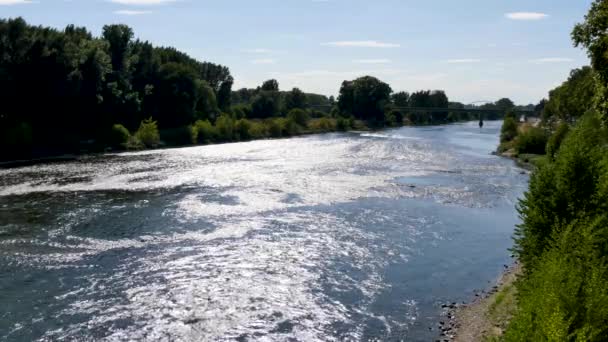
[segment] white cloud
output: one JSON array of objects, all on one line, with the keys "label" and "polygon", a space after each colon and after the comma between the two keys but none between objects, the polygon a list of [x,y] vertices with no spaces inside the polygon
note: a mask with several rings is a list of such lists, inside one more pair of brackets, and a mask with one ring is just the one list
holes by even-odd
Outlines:
[{"label": "white cloud", "polygon": [[505,17],[512,20],[528,20],[526,21],[535,20],[541,20],[546,18],[550,16],[549,15],[544,13],[534,12],[513,12],[511,13],[507,13],[506,12]]},{"label": "white cloud", "polygon": [[334,42],[321,43],[321,45],[325,46],[340,47],[354,47],[375,48],[397,48],[401,46],[400,44],[389,43],[374,41],[338,41]]},{"label": "white cloud", "polygon": [[151,11],[135,10],[117,10],[119,11],[114,11],[115,14],[122,15],[132,16],[141,15],[152,13]]},{"label": "white cloud", "polygon": [[274,59],[257,59],[250,62],[253,64],[275,64],[276,62],[276,60]]},{"label": "white cloud", "polygon": [[466,58],[464,59],[450,59],[445,61],[446,63],[451,64],[461,64],[478,63],[482,61],[480,59]]},{"label": "white cloud", "polygon": [[552,63],[562,63],[573,62],[573,59],[569,58],[557,57],[550,57],[548,58],[542,58],[530,60],[531,63],[541,64]]},{"label": "white cloud", "polygon": [[34,3],[34,1],[28,0],[0,0],[0,6],[18,5],[21,4],[29,4]]},{"label": "white cloud", "polygon": [[177,0],[107,0],[110,2],[125,5],[144,6],[149,5],[157,5],[174,2]]},{"label": "white cloud", "polygon": [[392,62],[390,59],[358,59],[360,60],[355,60],[352,62],[359,64],[388,64]]}]

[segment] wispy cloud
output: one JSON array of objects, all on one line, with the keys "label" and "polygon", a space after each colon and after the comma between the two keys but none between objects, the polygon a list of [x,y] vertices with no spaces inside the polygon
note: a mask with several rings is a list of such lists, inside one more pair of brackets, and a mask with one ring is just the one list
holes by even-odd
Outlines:
[{"label": "wispy cloud", "polygon": [[152,11],[138,10],[117,10],[119,11],[114,11],[114,13],[119,15],[134,16],[148,14],[152,13]]},{"label": "wispy cloud", "polygon": [[359,60],[355,60],[352,62],[359,64],[388,64],[392,62],[390,59],[357,59]]},{"label": "wispy cloud", "polygon": [[150,5],[157,5],[174,2],[177,0],[107,0],[110,2],[125,5],[143,6]]},{"label": "wispy cloud", "polygon": [[507,13],[506,12],[505,17],[512,20],[521,20],[526,21],[541,20],[546,18],[550,16],[549,15],[544,13],[536,12],[513,12],[511,13]]},{"label": "wispy cloud", "polygon": [[445,63],[452,64],[463,64],[478,63],[482,61],[479,59],[469,58],[465,58],[463,59],[449,59],[445,61]]},{"label": "wispy cloud", "polygon": [[372,48],[397,48],[401,46],[400,44],[382,42],[370,40],[371,41],[341,41],[322,43],[321,46],[344,47],[351,47]]},{"label": "wispy cloud", "polygon": [[277,61],[275,59],[271,59],[267,58],[269,59],[256,59],[251,61],[252,64],[275,64]]},{"label": "wispy cloud", "polygon": [[547,58],[542,58],[530,60],[531,63],[539,64],[556,63],[562,63],[573,62],[574,60],[570,58],[558,57],[549,57]]},{"label": "wispy cloud", "polygon": [[19,4],[29,4],[34,3],[34,1],[28,0],[0,0],[0,6],[21,5]]}]

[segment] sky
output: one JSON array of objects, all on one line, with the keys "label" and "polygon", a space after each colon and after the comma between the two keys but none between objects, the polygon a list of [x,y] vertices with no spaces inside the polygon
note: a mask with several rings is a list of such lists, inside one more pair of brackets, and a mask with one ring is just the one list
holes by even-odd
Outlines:
[{"label": "sky", "polygon": [[342,81],[369,74],[389,83],[394,91],[445,90],[452,101],[471,103],[478,101],[494,101],[502,97],[509,97],[519,104],[535,103],[547,95],[549,90],[562,83],[572,69],[590,63],[584,51],[571,45],[570,32],[576,23],[582,21],[590,6],[590,0],[282,0],[0,0],[0,17],[5,18],[21,16],[31,24],[64,28],[68,23],[87,27],[93,34],[99,35],[104,24],[125,23],[134,29],[136,37],[159,45],[175,47],[198,59],[228,66],[235,79],[235,88],[254,87],[271,78],[277,79],[283,91],[297,86],[305,91],[327,95],[337,95]]}]

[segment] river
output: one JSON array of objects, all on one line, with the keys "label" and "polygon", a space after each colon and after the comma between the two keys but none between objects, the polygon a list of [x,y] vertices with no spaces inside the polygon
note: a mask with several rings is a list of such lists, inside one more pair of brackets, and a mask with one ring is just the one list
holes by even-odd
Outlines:
[{"label": "river", "polygon": [[0,339],[8,341],[357,341],[427,341],[437,339],[442,304],[471,299],[474,290],[487,287],[510,261],[511,236],[518,219],[515,207],[529,180],[511,161],[490,155],[497,145],[501,122],[488,122],[481,132],[476,122],[433,127],[407,127],[371,133],[328,134],[284,139],[84,157],[77,161],[0,170]]}]

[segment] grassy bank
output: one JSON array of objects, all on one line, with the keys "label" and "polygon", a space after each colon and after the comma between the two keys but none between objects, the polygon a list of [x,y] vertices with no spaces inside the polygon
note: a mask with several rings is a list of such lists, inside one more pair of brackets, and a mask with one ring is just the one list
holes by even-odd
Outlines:
[{"label": "grassy bank", "polygon": [[496,284],[485,296],[481,296],[476,300],[469,304],[459,308],[454,312],[452,325],[454,329],[450,339],[454,341],[462,342],[479,341],[499,341],[503,335],[509,323],[517,309],[516,290],[515,282],[521,273],[521,266],[516,264],[510,268],[497,280]]}]

